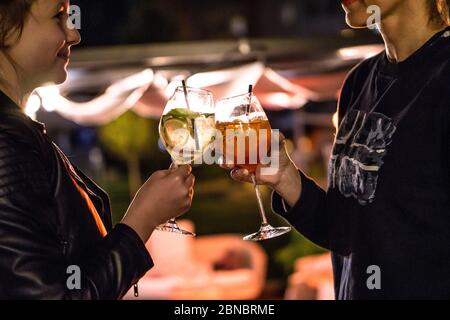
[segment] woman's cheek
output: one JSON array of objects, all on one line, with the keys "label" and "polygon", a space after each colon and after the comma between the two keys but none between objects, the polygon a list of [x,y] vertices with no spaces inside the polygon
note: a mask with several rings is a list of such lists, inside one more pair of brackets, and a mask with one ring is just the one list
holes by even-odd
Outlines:
[{"label": "woman's cheek", "polygon": [[[63,60],[56,55],[65,43],[59,36],[55,35],[54,37],[47,37],[41,41],[35,43],[39,43],[39,45],[34,46],[33,50],[29,51],[26,68],[30,78],[33,78],[36,85],[42,85],[48,82],[60,82],[62,76],[65,71],[64,69],[65,65]],[[33,59],[29,58],[33,57]]]},{"label": "woman's cheek", "polygon": [[57,57],[58,52],[62,49],[65,44],[66,40],[66,35],[64,31],[61,26],[56,26],[51,34],[52,36],[53,37],[48,37],[48,48],[52,50],[53,52],[53,57]]},{"label": "woman's cheek", "polygon": [[22,40],[26,47],[20,54],[23,56],[23,62],[27,64],[27,66],[35,71],[44,70],[50,68],[56,61],[58,52],[63,45],[64,45],[65,37],[64,33],[58,27],[53,26],[50,28],[38,29],[33,33],[24,33]]}]

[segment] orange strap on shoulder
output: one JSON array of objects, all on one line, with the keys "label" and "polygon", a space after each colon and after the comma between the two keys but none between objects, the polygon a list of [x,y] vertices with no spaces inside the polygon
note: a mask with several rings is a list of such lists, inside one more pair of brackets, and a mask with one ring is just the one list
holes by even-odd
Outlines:
[{"label": "orange strap on shoulder", "polygon": [[84,198],[93,217],[98,228],[100,233],[101,233],[102,237],[106,236],[107,232],[102,220],[99,215],[97,210],[91,199],[84,189],[77,183],[73,177],[69,174],[71,179],[83,198]]},{"label": "orange strap on shoulder", "polygon": [[96,208],[91,199],[87,193],[75,180],[73,176],[74,175],[78,176],[69,161],[65,155],[59,148],[56,144],[52,143],[62,158],[62,160],[71,179],[77,189],[80,193],[83,198],[86,202],[89,210],[93,218],[102,237],[104,237],[107,235],[107,231],[99,214]]}]

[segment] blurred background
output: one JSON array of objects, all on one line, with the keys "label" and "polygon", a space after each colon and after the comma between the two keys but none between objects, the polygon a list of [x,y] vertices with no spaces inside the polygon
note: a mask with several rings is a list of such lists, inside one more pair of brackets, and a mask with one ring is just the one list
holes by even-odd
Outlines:
[{"label": "blurred background", "polygon": [[[347,28],[340,2],[336,0],[148,0],[106,1],[72,0],[80,9],[82,43],[73,50],[67,83],[61,86],[39,89],[27,108],[29,115],[47,124],[47,131],[73,162],[110,194],[115,224],[120,221],[139,185],[155,170],[168,168],[171,159],[158,141],[158,122],[170,92],[180,80],[187,79],[188,85],[209,88],[218,98],[245,92],[249,84],[253,84],[273,127],[281,130],[288,139],[288,149],[297,165],[326,189],[327,165],[336,127],[336,106],[341,86],[349,70],[362,60],[380,52],[383,48],[377,33],[370,30],[351,30]],[[282,237],[257,243],[246,243],[241,240],[241,235],[257,231],[259,224],[256,201],[252,186],[233,182],[227,172],[215,166],[194,167],[196,183],[193,207],[180,224],[197,232],[196,239],[156,232],[147,245],[155,260],[157,267],[139,282],[141,298],[162,299],[333,299],[330,255],[294,231]],[[270,212],[269,220],[276,226],[287,222]],[[270,190],[262,188],[266,208],[270,209]]]}]

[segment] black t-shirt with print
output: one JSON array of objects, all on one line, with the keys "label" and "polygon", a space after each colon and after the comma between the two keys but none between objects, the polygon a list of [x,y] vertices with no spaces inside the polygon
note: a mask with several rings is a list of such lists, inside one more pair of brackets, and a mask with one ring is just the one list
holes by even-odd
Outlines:
[{"label": "black t-shirt with print", "polygon": [[351,71],[345,82],[339,103],[339,125],[329,167],[328,189],[324,191],[302,173],[302,192],[300,201],[292,208],[286,208],[280,197],[274,192],[272,202],[273,210],[284,217],[305,236],[317,244],[332,251],[336,299],[367,299],[450,298],[450,27],[437,34],[406,60],[397,64],[389,62],[385,52],[364,61]]}]

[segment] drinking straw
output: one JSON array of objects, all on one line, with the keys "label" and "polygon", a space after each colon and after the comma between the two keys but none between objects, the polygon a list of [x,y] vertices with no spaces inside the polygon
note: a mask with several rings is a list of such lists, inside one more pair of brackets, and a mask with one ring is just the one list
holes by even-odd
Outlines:
[{"label": "drinking straw", "polygon": [[249,85],[248,93],[249,97],[249,102],[247,106],[246,107],[246,116],[248,117],[250,110],[251,103],[253,90],[253,85]]},{"label": "drinking straw", "polygon": [[186,82],[185,80],[182,80],[182,87],[183,85],[184,94],[186,105],[189,111],[190,110],[191,110],[189,103],[188,97],[188,93],[187,89]]},{"label": "drinking straw", "polygon": [[[192,119],[192,123],[194,130],[194,134],[196,151],[200,150],[200,146],[198,134],[197,129],[195,125],[195,119]],[[186,80],[182,80],[182,83],[184,94],[186,105],[189,111],[191,111],[190,104],[189,106],[188,93],[186,84]]]}]

